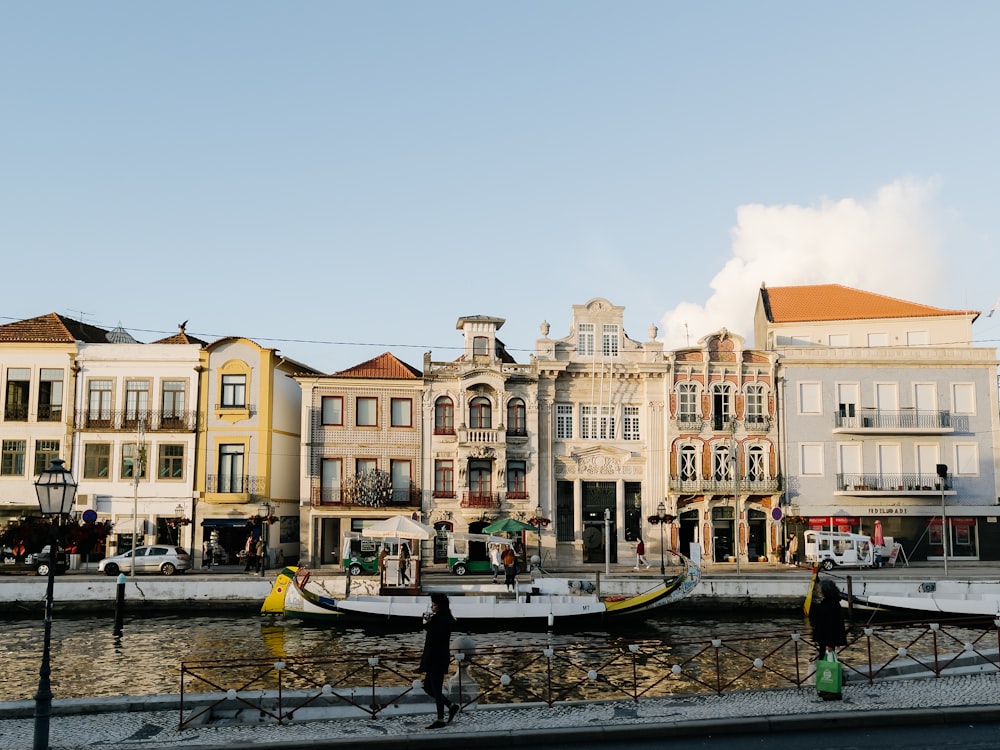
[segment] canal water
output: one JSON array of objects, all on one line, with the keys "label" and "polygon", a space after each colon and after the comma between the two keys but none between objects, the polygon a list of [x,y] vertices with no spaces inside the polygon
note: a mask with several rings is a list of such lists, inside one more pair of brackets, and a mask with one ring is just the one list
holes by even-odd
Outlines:
[{"label": "canal water", "polygon": [[[295,620],[263,618],[255,614],[229,612],[214,616],[201,614],[159,615],[127,618],[122,636],[114,636],[112,617],[57,617],[52,624],[52,685],[56,698],[159,694],[180,693],[180,666],[181,660],[322,657],[419,649],[423,642],[422,630],[338,629],[308,625]],[[727,638],[797,632],[808,633],[801,614],[793,610],[786,613],[703,613],[665,616],[609,631],[591,630],[558,633],[505,631],[472,633],[477,642],[494,646],[599,645],[631,639],[672,644],[718,637]],[[0,694],[5,701],[31,699],[37,687],[43,640],[42,619],[1,620],[4,633],[0,646]]]}]

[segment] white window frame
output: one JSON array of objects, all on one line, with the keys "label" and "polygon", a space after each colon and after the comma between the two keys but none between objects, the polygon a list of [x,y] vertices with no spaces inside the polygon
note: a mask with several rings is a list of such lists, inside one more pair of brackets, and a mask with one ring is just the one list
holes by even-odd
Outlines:
[{"label": "white window frame", "polygon": [[622,422],[623,426],[622,439],[626,441],[638,441],[641,439],[640,434],[640,419],[639,406],[633,405],[623,405],[622,410]]},{"label": "white window frame", "polygon": [[617,357],[619,354],[620,335],[619,326],[615,324],[602,324],[602,355],[606,357]]},{"label": "white window frame", "polygon": [[951,473],[957,476],[979,476],[979,446],[975,443],[957,443],[953,445],[954,467]]},{"label": "white window frame", "polygon": [[819,381],[802,381],[797,384],[798,415],[821,415],[823,412],[822,395],[822,383]]},{"label": "white window frame", "polygon": [[574,408],[572,404],[555,404],[556,435],[556,439],[571,439],[574,437],[573,432],[573,416]]},{"label": "white window frame", "polygon": [[799,450],[800,476],[825,476],[823,448],[823,443],[799,443]]},{"label": "white window frame", "polygon": [[579,323],[577,326],[577,352],[578,356],[583,356],[590,357],[594,355],[595,335],[593,323]]},{"label": "white window frame", "polygon": [[971,415],[976,415],[976,396],[975,385],[972,383],[953,383],[951,387],[952,397],[952,411],[954,414]]},{"label": "white window frame", "polygon": [[874,332],[867,334],[867,343],[868,347],[888,347],[890,343],[889,333],[885,332]]}]

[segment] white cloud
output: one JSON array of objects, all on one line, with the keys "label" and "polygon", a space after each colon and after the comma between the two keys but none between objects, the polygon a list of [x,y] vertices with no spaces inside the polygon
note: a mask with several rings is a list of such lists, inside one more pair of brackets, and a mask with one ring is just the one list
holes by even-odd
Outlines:
[{"label": "white cloud", "polygon": [[668,348],[692,345],[700,338],[723,327],[744,336],[752,347],[753,312],[761,282],[774,286],[835,283],[932,305],[934,285],[940,285],[945,266],[940,255],[941,240],[936,225],[933,203],[937,190],[937,181],[899,180],[880,188],[872,200],[864,202],[849,198],[836,201],[824,200],[817,207],[747,205],[737,208],[737,225],[731,230],[732,257],[710,282],[713,293],[703,305],[685,301],[665,313],[662,319],[663,338]]}]

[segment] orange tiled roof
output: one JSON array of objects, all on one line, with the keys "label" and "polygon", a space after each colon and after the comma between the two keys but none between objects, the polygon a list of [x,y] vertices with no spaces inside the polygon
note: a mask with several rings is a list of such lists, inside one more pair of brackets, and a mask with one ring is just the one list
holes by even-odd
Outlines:
[{"label": "orange tiled roof", "polygon": [[72,343],[79,341],[90,343],[108,343],[108,331],[104,329],[67,318],[56,313],[49,314],[0,326],[0,342],[11,343]]},{"label": "orange tiled roof", "polygon": [[350,368],[335,373],[336,376],[351,377],[362,377],[386,379],[417,379],[422,377],[422,372],[406,364],[390,353],[386,352],[374,358]]},{"label": "orange tiled roof", "polygon": [[979,315],[976,311],[947,310],[902,300],[837,284],[821,284],[770,288],[762,287],[761,293],[769,321],[777,323],[816,321],[849,320],[950,316],[961,315]]}]

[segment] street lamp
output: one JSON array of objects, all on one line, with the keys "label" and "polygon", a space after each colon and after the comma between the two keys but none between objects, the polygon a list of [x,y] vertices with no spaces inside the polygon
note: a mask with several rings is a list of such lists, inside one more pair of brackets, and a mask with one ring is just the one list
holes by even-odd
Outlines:
[{"label": "street lamp", "polygon": [[538,569],[542,571],[542,517],[543,511],[540,504],[535,507],[535,514],[538,556]]},{"label": "street lamp", "polygon": [[663,533],[663,529],[666,519],[666,508],[663,502],[661,500],[657,507],[657,516],[659,520],[660,544],[660,555],[661,559],[660,570],[661,576],[665,576],[664,544]]},{"label": "street lamp", "polygon": [[47,750],[49,746],[49,732],[52,702],[50,657],[51,630],[54,581],[58,544],[58,522],[61,516],[69,513],[75,500],[77,485],[69,471],[64,468],[64,460],[54,458],[47,469],[40,474],[34,484],[41,514],[51,517],[48,575],[45,603],[43,653],[42,662],[39,672],[39,685],[35,697],[34,750]]},{"label": "street lamp", "polygon": [[271,509],[269,504],[266,501],[261,503],[258,509],[258,515],[261,519],[261,528],[262,550],[260,563],[261,567],[261,577],[265,577],[266,573],[268,549],[268,528]]},{"label": "street lamp", "polygon": [[941,508],[942,530],[943,555],[944,563],[944,576],[948,577],[948,551],[949,531],[947,525],[945,501],[945,482],[947,475],[948,469],[947,465],[941,464],[936,464],[936,472],[939,478],[939,482],[941,490]]}]

